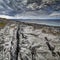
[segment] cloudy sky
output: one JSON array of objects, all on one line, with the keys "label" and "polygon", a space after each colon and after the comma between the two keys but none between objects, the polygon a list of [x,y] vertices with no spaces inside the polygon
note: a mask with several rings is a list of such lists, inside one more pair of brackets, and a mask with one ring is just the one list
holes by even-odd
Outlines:
[{"label": "cloudy sky", "polygon": [[[60,19],[60,6],[59,8],[60,4],[59,5],[60,1],[59,3],[57,2],[56,4],[55,0],[53,3],[53,0],[49,1],[51,0],[32,0],[34,1],[30,0],[0,0],[0,16],[1,18],[14,19]],[[45,1],[46,1],[46,2],[45,3]]]}]

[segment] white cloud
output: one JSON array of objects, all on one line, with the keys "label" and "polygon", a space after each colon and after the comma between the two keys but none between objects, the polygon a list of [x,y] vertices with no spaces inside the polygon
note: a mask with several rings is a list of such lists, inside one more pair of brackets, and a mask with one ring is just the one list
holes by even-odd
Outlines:
[{"label": "white cloud", "polygon": [[43,16],[12,16],[4,15],[0,15],[0,18],[12,19],[59,19],[55,17]]},{"label": "white cloud", "polygon": [[58,12],[53,12],[53,13],[49,15],[51,16],[60,16],[60,13]]},{"label": "white cloud", "polygon": [[6,15],[0,15],[0,18],[12,19],[14,18],[14,17]]}]

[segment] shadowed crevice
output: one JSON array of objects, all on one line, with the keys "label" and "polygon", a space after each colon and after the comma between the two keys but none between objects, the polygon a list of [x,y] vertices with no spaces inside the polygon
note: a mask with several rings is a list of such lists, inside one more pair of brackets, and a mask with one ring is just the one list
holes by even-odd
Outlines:
[{"label": "shadowed crevice", "polygon": [[16,60],[18,60],[18,56],[19,50],[19,31],[20,29],[18,25],[18,29],[16,34],[17,42],[16,53]]}]

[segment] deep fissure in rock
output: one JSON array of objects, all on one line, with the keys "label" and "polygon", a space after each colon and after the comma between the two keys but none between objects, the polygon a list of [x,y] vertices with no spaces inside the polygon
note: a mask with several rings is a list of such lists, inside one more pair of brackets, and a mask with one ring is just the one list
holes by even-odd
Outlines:
[{"label": "deep fissure in rock", "polygon": [[18,60],[18,56],[19,50],[19,31],[20,29],[18,25],[18,29],[16,34],[17,42],[16,53],[16,60]]}]

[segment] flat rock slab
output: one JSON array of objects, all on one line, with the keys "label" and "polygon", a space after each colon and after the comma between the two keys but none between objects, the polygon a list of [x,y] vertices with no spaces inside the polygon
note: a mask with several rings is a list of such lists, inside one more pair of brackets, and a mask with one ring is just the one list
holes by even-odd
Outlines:
[{"label": "flat rock slab", "polygon": [[60,60],[60,27],[56,27],[48,26],[41,25],[26,23],[19,23],[19,24],[16,22],[9,22],[9,24],[8,22],[4,28],[0,29],[0,60],[18,60],[16,59],[21,60]]}]

